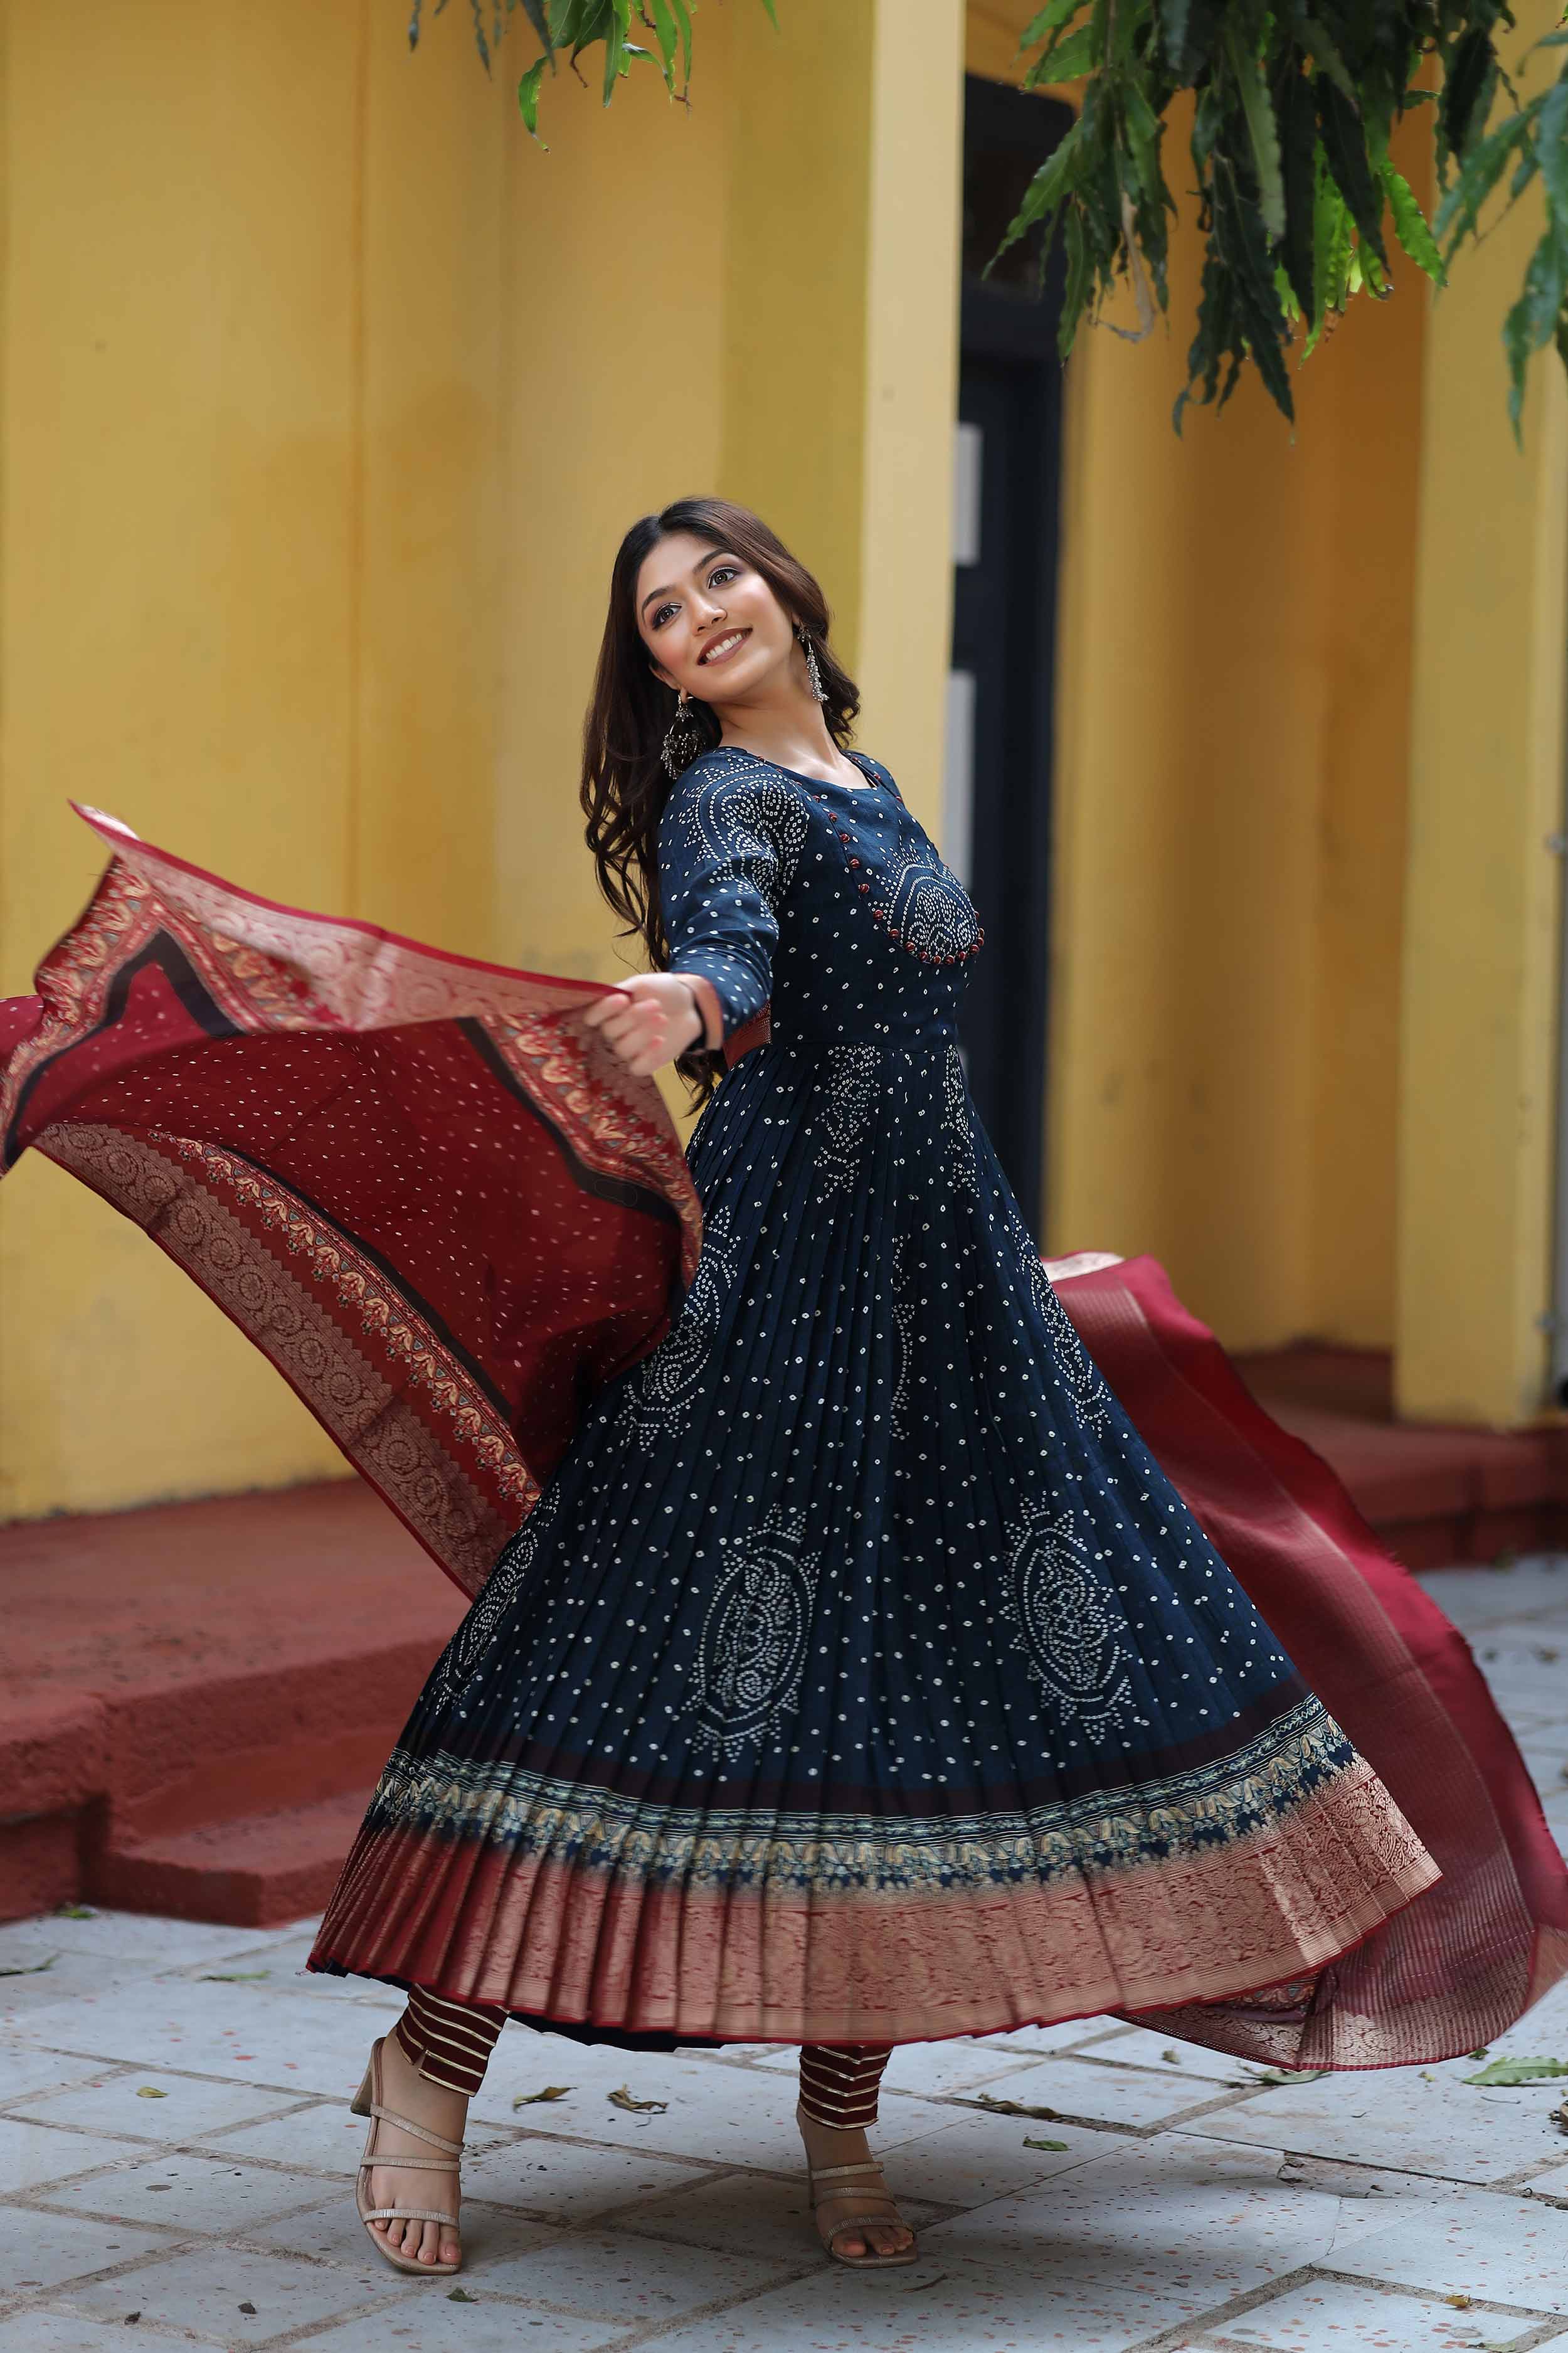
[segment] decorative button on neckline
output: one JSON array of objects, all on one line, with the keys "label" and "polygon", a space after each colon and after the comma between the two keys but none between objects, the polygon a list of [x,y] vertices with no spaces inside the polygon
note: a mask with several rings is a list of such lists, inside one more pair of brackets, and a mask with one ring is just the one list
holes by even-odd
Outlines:
[{"label": "decorative button on neckline", "polygon": [[[923,963],[944,965],[955,965],[978,953],[984,943],[984,927],[978,929],[973,943],[957,954],[944,955],[922,949],[892,926],[889,909],[873,904],[868,911],[874,920],[884,926],[889,938]],[[832,818],[834,831],[841,843],[848,843],[853,837],[838,824],[837,813],[832,810],[826,793],[817,791],[814,796]],[[871,896],[871,884],[861,879],[855,885],[858,894]],[[862,862],[857,855],[846,860],[848,869],[858,870]]]}]

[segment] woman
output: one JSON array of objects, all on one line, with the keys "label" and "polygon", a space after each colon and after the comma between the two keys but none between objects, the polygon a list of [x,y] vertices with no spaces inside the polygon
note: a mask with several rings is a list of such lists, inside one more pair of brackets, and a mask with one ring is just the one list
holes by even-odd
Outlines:
[{"label": "woman", "polygon": [[[270,1354],[359,1465],[476,1598],[404,1729],[322,1922],[310,1966],[396,1983],[410,1998],[354,2103],[373,2117],[356,2200],[386,2259],[427,2276],[458,2267],[458,2173],[466,2106],[506,2019],[631,2049],[761,2042],[801,2045],[800,2123],[822,2242],[841,2263],[907,2263],[914,2247],[866,2142],[890,2046],[1113,2010],[1279,2064],[1378,2065],[1450,2055],[1500,2030],[1568,1965],[1565,1882],[1515,1755],[1440,1619],[1355,1526],[1331,1479],[1215,1373],[1174,1305],[1126,1291],[1102,1325],[1115,1395],[1059,1303],[970,1099],[954,1024],[980,921],[880,763],[846,748],[858,696],[832,653],[819,586],[748,510],[693,498],[637,522],[618,551],[585,745],[583,800],[602,886],[654,967],[607,992],[510,974],[252,900],[98,819],[117,854],[92,908],[39,970],[39,997],[0,1008],[0,1124],[8,1160],[32,1144],[136,1217]],[[707,1095],[682,1164],[637,1107],[648,1075],[668,1059]],[[1245,1590],[1129,1416],[1131,1404],[1249,1577]],[[673,1321],[665,1300],[692,1184],[701,1245]],[[1317,1694],[1332,1687],[1380,1751],[1378,1773]]]},{"label": "woman", "polygon": [[[392,1762],[317,1939],[311,1964],[426,1985],[380,2053],[380,2106],[435,2137],[437,2154],[384,2117],[363,2207],[386,2250],[435,2270],[458,2263],[457,2225],[434,2219],[489,2047],[507,2011],[629,2042],[800,2039],[800,2120],[825,2243],[858,2263],[912,2260],[912,2242],[868,2157],[878,2079],[891,2042],[1251,1987],[1294,1976],[1360,1938],[1436,1876],[1426,1850],[1270,1638],[1119,1409],[1061,1313],[968,1096],[953,1018],[983,934],[974,909],[877,761],[844,750],[857,693],[829,651],[822,591],[756,517],[718,501],[688,500],[637,524],[618,552],[586,741],[584,800],[606,893],[641,928],[654,965],[584,1016],[634,1073],[722,1046],[748,1046],[703,1109],[688,1150],[705,1219],[702,1261],[680,1318],[659,1347],[606,1389],[435,1672]],[[617,1898],[586,1889],[555,1858],[586,1840],[632,1858]]]}]

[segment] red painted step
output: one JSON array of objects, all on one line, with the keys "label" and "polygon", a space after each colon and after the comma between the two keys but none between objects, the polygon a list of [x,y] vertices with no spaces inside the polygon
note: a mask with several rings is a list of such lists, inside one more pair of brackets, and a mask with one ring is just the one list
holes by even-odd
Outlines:
[{"label": "red painted step", "polygon": [[1544,1412],[1535,1427],[1510,1430],[1398,1422],[1394,1418],[1392,1364],[1388,1352],[1307,1343],[1235,1358],[1238,1371],[1270,1414],[1330,1462],[1380,1538],[1404,1565],[1415,1570],[1496,1559],[1504,1553],[1563,1549],[1568,1544],[1568,1419],[1560,1412]]},{"label": "red painted step", "polygon": [[300,1806],[118,1845],[100,1858],[91,1879],[96,1900],[115,1908],[258,1928],[276,1926],[323,1908],[371,1796],[370,1788]]},{"label": "red painted step", "polygon": [[[297,1916],[324,1899],[369,1793],[427,1672],[462,1612],[461,1597],[365,1485],[349,1479],[294,1490],[117,1514],[18,1524],[0,1530],[0,1620],[6,1630],[0,1685],[0,1917],[23,1916],[75,1897],[245,1925]],[[226,1870],[216,1847],[232,1858],[244,1841],[245,1860]]]},{"label": "red painted step", "polygon": [[[351,1479],[276,1493],[0,1528],[0,1917],[24,1916],[74,1897],[247,1926],[273,1925],[315,1909],[328,1895],[373,1786],[426,1675],[461,1613],[461,1598],[365,1485]],[[1568,1436],[1559,1418],[1518,1432],[1405,1427],[1394,1422],[1386,1356],[1307,1345],[1237,1360],[1267,1408],[1331,1462],[1378,1533],[1406,1566],[1421,1568],[1568,1544]]]}]

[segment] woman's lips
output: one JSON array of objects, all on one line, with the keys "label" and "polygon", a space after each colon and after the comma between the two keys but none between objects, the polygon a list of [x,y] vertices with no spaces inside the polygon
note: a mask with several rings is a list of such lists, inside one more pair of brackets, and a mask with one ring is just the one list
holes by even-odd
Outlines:
[{"label": "woman's lips", "polygon": [[725,632],[725,639],[715,640],[715,647],[699,657],[700,666],[715,666],[726,660],[738,651],[751,633],[748,628],[736,632]]}]

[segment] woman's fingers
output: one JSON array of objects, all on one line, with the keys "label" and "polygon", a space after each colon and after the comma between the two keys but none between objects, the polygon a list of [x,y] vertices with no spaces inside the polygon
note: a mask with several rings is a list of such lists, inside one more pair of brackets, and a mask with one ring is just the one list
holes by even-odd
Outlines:
[{"label": "woman's fingers", "polygon": [[618,1005],[596,1025],[605,1041],[624,1062],[646,1074],[671,1055],[667,1039],[667,1020],[661,1007],[649,999],[627,1005]]},{"label": "woman's fingers", "polygon": [[[685,1050],[685,1032],[689,1029],[693,997],[684,985],[673,991],[667,986],[668,975],[642,975],[623,987],[608,989],[588,1006],[583,1018],[585,1025],[598,1029],[612,1049],[635,1074],[647,1075]],[[700,1023],[697,1039],[704,1034]]]},{"label": "woman's fingers", "polygon": [[603,995],[592,1000],[583,1015],[584,1026],[598,1029],[612,1013],[622,1011],[637,1002],[635,997],[625,987],[612,987],[606,988]]},{"label": "woman's fingers", "polygon": [[632,1032],[643,1027],[647,1018],[637,1006],[617,1005],[612,1007],[597,1026],[602,1035],[612,1043],[622,1041]]}]

